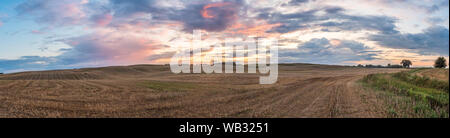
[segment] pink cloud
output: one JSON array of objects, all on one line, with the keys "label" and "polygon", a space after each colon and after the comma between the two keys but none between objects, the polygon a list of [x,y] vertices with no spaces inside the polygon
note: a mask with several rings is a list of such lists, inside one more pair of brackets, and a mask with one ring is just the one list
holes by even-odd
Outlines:
[{"label": "pink cloud", "polygon": [[233,4],[230,2],[220,2],[218,3],[214,3],[208,4],[204,6],[201,12],[202,17],[205,18],[215,18],[216,16],[210,13],[211,12],[207,9],[217,7],[222,7],[227,6]]},{"label": "pink cloud", "polygon": [[111,23],[111,22],[113,18],[114,17],[110,14],[107,14],[103,15],[101,17],[97,17],[95,20],[95,22],[96,26],[101,27],[103,27]]},{"label": "pink cloud", "polygon": [[147,58],[155,53],[153,51],[164,47],[157,40],[153,40],[145,36],[134,35],[127,32],[120,31],[108,32],[107,33],[99,31],[92,34],[70,39],[70,40],[64,42],[72,47],[72,48],[61,55],[61,59],[67,61],[71,61],[70,65],[71,64],[91,64],[93,63],[101,65],[120,65],[143,64],[152,62]]},{"label": "pink cloud", "polygon": [[32,30],[31,33],[34,34],[43,34],[46,33],[38,30],[37,30]]},{"label": "pink cloud", "polygon": [[83,5],[84,5],[82,0],[46,0],[44,1],[28,1],[21,4],[16,7],[16,9],[20,15],[32,15],[35,20],[40,23],[48,23],[52,25],[73,25],[83,23],[83,20],[88,16],[84,9]]}]

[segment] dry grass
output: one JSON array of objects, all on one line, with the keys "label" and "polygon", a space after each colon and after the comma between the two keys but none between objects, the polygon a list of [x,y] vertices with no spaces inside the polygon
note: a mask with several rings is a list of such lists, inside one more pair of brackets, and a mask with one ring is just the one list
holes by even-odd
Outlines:
[{"label": "dry grass", "polygon": [[448,80],[441,80],[437,77],[446,76],[448,72],[441,72],[441,69],[417,69],[391,74],[372,74],[365,77],[362,81],[366,85],[375,88],[375,92],[378,98],[379,99],[385,102],[388,113],[388,117],[429,118],[448,118],[449,100],[448,90],[449,86]]},{"label": "dry grass", "polygon": [[449,81],[449,69],[423,69],[425,70],[421,70],[416,73],[417,75],[421,76],[425,76],[430,78],[435,79],[446,81]]},{"label": "dry grass", "polygon": [[112,67],[85,69],[20,73],[0,75],[0,117],[385,117],[385,112],[379,109],[376,99],[371,95],[363,92],[364,90],[355,82],[366,74],[389,72],[398,72],[400,69],[372,69],[348,67],[304,64],[292,64],[288,65],[280,65],[278,83],[270,85],[259,85],[259,74],[174,74],[170,72],[168,66],[140,65],[121,67]]}]

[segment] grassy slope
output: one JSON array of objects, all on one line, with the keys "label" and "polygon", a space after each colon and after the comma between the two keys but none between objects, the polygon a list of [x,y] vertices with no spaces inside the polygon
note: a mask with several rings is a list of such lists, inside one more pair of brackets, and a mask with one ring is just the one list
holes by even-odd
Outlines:
[{"label": "grassy slope", "polygon": [[427,76],[420,76],[415,74],[418,72],[422,72],[427,70],[416,69],[414,70],[391,74],[374,74],[366,76],[362,81],[365,85],[374,88],[379,91],[380,98],[386,101],[389,117],[440,117],[449,118],[449,84],[448,80],[440,80],[431,78]]}]

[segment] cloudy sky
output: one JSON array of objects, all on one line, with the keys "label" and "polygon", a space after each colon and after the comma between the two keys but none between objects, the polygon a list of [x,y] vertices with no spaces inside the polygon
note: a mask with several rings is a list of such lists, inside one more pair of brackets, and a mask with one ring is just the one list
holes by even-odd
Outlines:
[{"label": "cloudy sky", "polygon": [[449,0],[280,0],[117,0],[0,0],[0,72],[15,72],[33,70],[62,69],[118,65],[145,64],[160,64],[167,63],[174,52],[169,46],[176,44],[178,39],[192,37],[192,30],[201,30],[209,36],[227,37],[236,35],[241,36],[273,38],[279,40],[279,62],[292,63],[296,62],[307,63],[346,65],[367,64],[398,64],[403,58],[412,60],[414,66],[433,66],[433,60],[440,56],[449,57]]}]

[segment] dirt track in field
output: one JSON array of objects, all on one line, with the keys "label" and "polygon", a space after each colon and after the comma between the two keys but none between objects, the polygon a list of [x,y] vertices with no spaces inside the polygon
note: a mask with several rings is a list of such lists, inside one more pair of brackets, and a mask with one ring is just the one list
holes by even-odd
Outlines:
[{"label": "dirt track in field", "polygon": [[357,81],[365,75],[375,73],[401,71],[397,69],[372,69],[336,66],[301,64],[291,64],[287,65],[280,65],[278,83],[270,85],[259,85],[259,74],[174,74],[170,72],[168,66],[139,65],[123,67],[112,67],[56,71],[28,72],[4,75],[0,76],[0,117],[151,117],[272,117],[317,117],[321,118],[338,117],[385,117],[385,110],[374,95],[364,90]]}]

